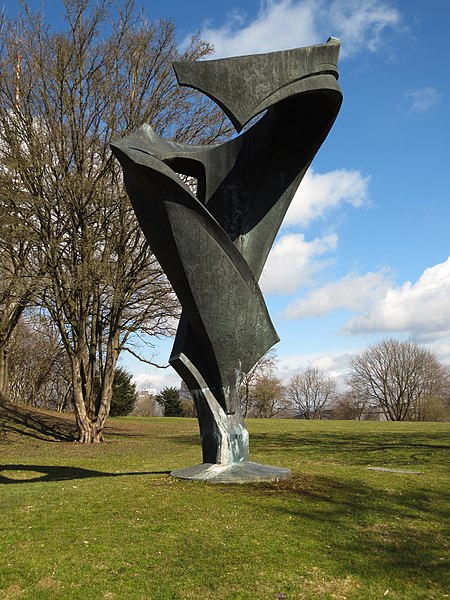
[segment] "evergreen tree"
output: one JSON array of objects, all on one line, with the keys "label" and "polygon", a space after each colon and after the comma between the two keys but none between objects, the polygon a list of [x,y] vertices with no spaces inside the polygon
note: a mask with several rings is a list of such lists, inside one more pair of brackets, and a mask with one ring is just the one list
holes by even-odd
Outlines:
[{"label": "evergreen tree", "polygon": [[132,376],[125,368],[117,368],[115,372],[113,383],[110,413],[111,416],[127,416],[133,409],[137,399],[136,385],[132,381]]},{"label": "evergreen tree", "polygon": [[176,388],[172,387],[166,387],[156,396],[156,400],[163,408],[164,416],[173,416],[180,417],[184,416],[183,408],[179,392]]}]

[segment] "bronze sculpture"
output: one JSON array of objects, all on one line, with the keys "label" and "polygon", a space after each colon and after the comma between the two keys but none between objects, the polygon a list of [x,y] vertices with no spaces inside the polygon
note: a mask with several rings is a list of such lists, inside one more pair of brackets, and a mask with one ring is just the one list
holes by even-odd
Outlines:
[{"label": "bronze sculpture", "polygon": [[[159,137],[148,125],[112,145],[112,150],[123,166],[126,187],[138,219],[150,245],[175,290],[183,309],[172,353],[169,361],[188,386],[196,406],[203,450],[203,464],[173,473],[180,477],[223,480],[246,479],[277,479],[289,476],[289,470],[249,463],[248,436],[240,410],[238,391],[242,377],[279,340],[257,284],[269,252],[295,191],[338,114],[343,99],[337,80],[338,39],[330,38],[326,44],[271,53],[191,63],[174,63],[178,84],[194,87],[211,97],[227,114],[238,132],[258,114],[265,114],[244,132],[229,141],[211,146],[195,146],[175,143]],[[181,179],[179,173],[197,178],[196,194]]]}]

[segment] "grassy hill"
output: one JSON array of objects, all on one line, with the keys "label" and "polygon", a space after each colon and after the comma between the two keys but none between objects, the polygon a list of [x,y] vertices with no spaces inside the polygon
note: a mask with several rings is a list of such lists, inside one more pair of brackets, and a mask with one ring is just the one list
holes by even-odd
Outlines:
[{"label": "grassy hill", "polygon": [[[315,422],[288,420],[249,420],[251,460],[290,468],[294,471],[291,480],[273,484],[223,485],[178,481],[169,476],[170,470],[202,461],[196,420],[169,418],[110,418],[106,444],[85,447],[73,442],[73,417],[48,412],[1,406],[0,415],[0,598],[5,599],[229,599],[410,599],[443,598],[450,593],[449,529],[450,517],[450,424],[442,423]],[[409,472],[371,470],[375,467]]]}]

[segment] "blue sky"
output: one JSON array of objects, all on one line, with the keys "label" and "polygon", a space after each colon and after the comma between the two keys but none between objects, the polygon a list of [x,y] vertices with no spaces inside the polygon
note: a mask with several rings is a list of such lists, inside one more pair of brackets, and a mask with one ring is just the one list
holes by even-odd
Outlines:
[{"label": "blue sky", "polygon": [[[215,46],[217,56],[269,51],[323,42],[331,35],[341,38],[340,81],[345,100],[335,125],[314,161],[310,173],[302,182],[267,263],[260,283],[281,342],[276,346],[281,376],[286,378],[295,370],[313,364],[333,375],[344,374],[349,356],[383,337],[394,336],[426,344],[450,365],[450,242],[448,232],[450,220],[450,81],[448,37],[450,26],[450,3],[439,1],[391,0],[283,1],[233,0],[226,2],[195,1],[187,3],[167,0],[148,3],[149,15],[174,17],[181,44],[188,35],[198,31]],[[155,386],[178,380],[167,372],[154,374],[133,364],[141,382],[146,372]],[[170,353],[170,343],[160,344],[160,361]]]},{"label": "blue sky", "polygon": [[[315,158],[312,168],[301,184],[272,251],[260,283],[281,342],[276,346],[281,376],[286,379],[295,370],[313,364],[333,375],[343,375],[349,355],[386,336],[404,337],[425,344],[450,365],[450,141],[450,80],[448,35],[450,28],[450,3],[443,0],[233,0],[212,2],[208,0],[143,0],[148,17],[173,17],[181,47],[191,34],[198,32],[215,46],[217,57],[270,51],[324,42],[331,34],[341,39],[340,81],[345,101],[332,131]],[[180,382],[173,370],[157,371],[124,357],[123,364],[133,372],[140,386],[158,387]],[[171,341],[157,342],[155,359],[165,364],[171,349]]]}]

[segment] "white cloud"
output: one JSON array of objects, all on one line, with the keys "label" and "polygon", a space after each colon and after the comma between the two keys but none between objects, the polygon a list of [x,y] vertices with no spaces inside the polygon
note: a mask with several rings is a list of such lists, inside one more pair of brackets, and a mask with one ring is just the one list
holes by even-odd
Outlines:
[{"label": "white cloud", "polygon": [[174,387],[179,388],[181,379],[180,377],[172,367],[166,369],[148,368],[147,367],[145,372],[136,373],[133,377],[133,382],[135,383],[138,390],[150,390],[154,389],[158,392],[167,387]]},{"label": "white cloud", "polygon": [[346,333],[356,333],[374,331],[388,331],[407,332],[414,337],[424,339],[434,339],[450,335],[450,257],[444,262],[436,265],[425,270],[416,283],[406,282],[398,287],[391,287],[387,290],[382,299],[374,303],[371,308],[362,315],[356,316],[348,322],[345,329]]},{"label": "white cloud", "polygon": [[366,309],[384,297],[391,284],[389,272],[385,271],[371,272],[364,275],[350,274],[339,280],[331,283],[319,289],[313,290],[301,298],[296,299],[288,305],[285,311],[285,317],[289,319],[323,315],[334,310],[345,309],[360,311]]},{"label": "white cloud", "polygon": [[437,355],[440,361],[446,365],[450,366],[450,340],[448,339],[446,340],[440,339],[427,344],[428,348]]},{"label": "white cloud", "polygon": [[441,96],[438,90],[430,87],[419,89],[406,92],[405,96],[410,104],[410,112],[415,113],[424,113],[437,104]]},{"label": "white cloud", "polygon": [[324,372],[328,376],[338,380],[342,380],[348,371],[351,354],[347,352],[338,352],[334,354],[306,353],[294,355],[280,356],[278,362],[278,369],[277,374],[285,383],[298,371],[309,367],[316,368]]},{"label": "white cloud", "polygon": [[325,211],[331,208],[335,208],[343,203],[347,203],[355,207],[360,207],[364,204],[368,204],[369,192],[368,192],[370,177],[365,177],[357,170],[340,169],[322,174],[316,173],[311,168],[306,174],[300,185],[286,214],[284,225],[307,225],[313,220],[323,215]]},{"label": "white cloud", "polygon": [[281,236],[270,252],[266,265],[260,280],[261,289],[265,293],[273,293],[290,294],[295,292],[300,286],[305,284],[313,273],[321,269],[328,263],[324,260],[316,260],[321,256],[335,249],[337,245],[338,237],[334,234],[329,235],[322,238],[318,238],[310,242],[306,241],[303,234],[295,233],[289,233]]},{"label": "white cloud", "polygon": [[320,39],[319,34],[315,29],[315,24],[317,8],[315,1],[292,2],[291,0],[282,0],[278,2],[273,1],[261,2],[258,14],[254,21],[246,25],[232,17],[221,27],[217,28],[206,26],[201,33],[203,38],[212,43],[215,49],[215,56],[220,57],[241,55],[278,50],[316,43]]},{"label": "white cloud", "polygon": [[216,28],[206,23],[201,33],[204,38],[215,46],[216,57],[231,56],[272,51],[325,42],[330,35],[340,37],[342,45],[342,56],[349,56],[365,50],[374,52],[380,47],[383,32],[389,28],[396,28],[400,25],[401,15],[389,2],[381,0],[334,0],[330,2],[322,0],[261,0],[258,14],[252,22],[246,24],[243,14],[232,14],[224,25]]},{"label": "white cloud", "polygon": [[[338,309],[346,309],[357,313],[348,320],[341,331],[348,335],[375,334],[386,335],[401,334],[419,342],[426,343],[445,364],[450,364],[450,256],[446,261],[426,269],[415,283],[409,281],[397,286],[392,282],[392,274],[387,270],[359,275],[350,274],[319,289],[312,290],[302,298],[298,298],[289,304],[285,311],[285,317],[289,319],[323,315]],[[316,360],[313,365],[327,372],[334,370],[328,364],[326,356]]]},{"label": "white cloud", "polygon": [[400,25],[401,17],[400,12],[387,2],[376,0],[334,0],[330,5],[328,25],[342,41],[342,57],[353,55],[361,51],[367,50],[374,52],[378,50],[382,43],[382,35],[387,28],[396,28]]}]

